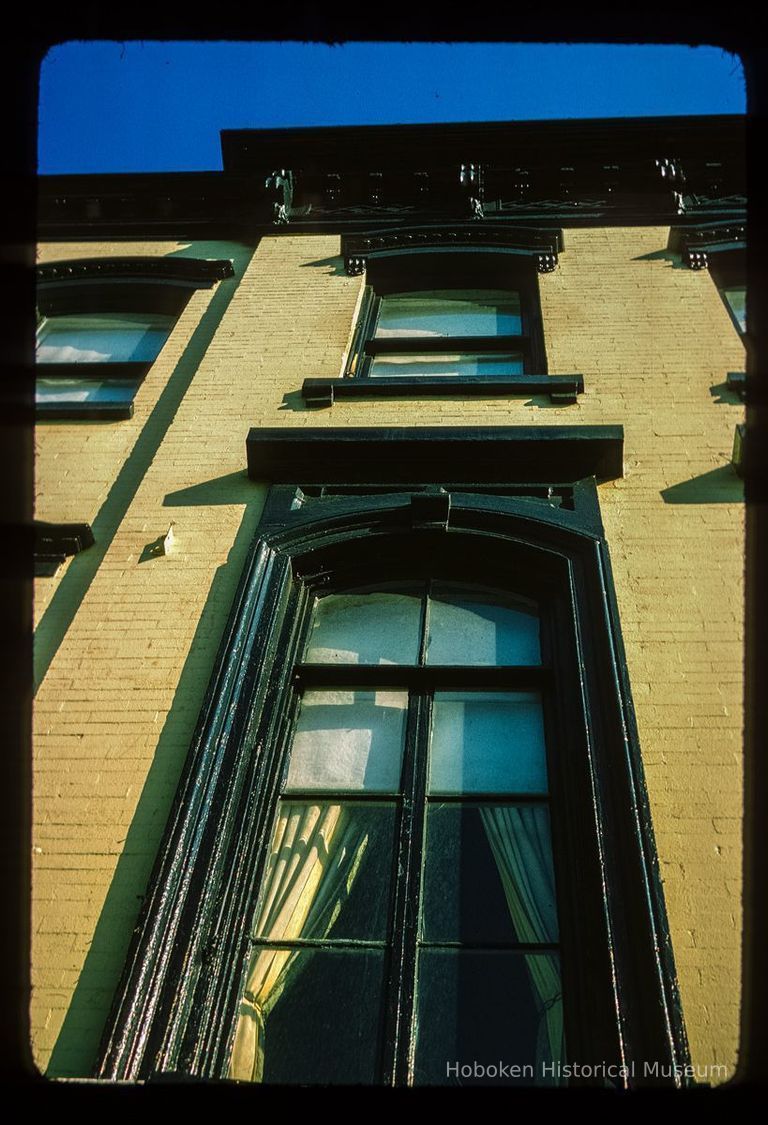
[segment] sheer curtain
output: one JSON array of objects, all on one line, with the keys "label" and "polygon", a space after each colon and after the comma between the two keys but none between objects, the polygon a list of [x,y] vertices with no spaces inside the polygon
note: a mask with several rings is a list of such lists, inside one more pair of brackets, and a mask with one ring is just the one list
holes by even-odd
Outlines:
[{"label": "sheer curtain", "polygon": [[[263,900],[254,923],[253,937],[275,943],[305,937],[321,938],[327,935],[352,887],[368,844],[368,834],[351,823],[347,810],[340,804],[303,804],[285,802],[280,810],[264,882]],[[231,1078],[259,1082],[263,1079],[265,1049],[265,1024],[269,1014],[301,962],[296,949],[276,949],[260,946],[253,951],[239,1012],[229,1074]]]},{"label": "sheer curtain", "polygon": [[[502,882],[505,896],[519,941],[527,943],[541,943],[557,940],[555,893],[547,819],[540,815],[536,806],[510,807],[500,806],[480,809],[485,830]],[[560,975],[555,957],[544,953],[525,956],[526,964],[538,1002],[539,1020],[537,1043],[537,1072],[540,1076],[542,1063],[564,1059],[564,1031]]]}]

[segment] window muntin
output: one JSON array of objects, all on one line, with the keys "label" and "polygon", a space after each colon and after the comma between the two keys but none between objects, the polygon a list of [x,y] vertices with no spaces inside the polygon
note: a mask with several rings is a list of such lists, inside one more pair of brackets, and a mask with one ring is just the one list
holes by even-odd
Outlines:
[{"label": "window muntin", "polygon": [[[455,584],[430,583],[420,590],[388,588],[328,595],[317,600],[302,675],[311,677],[314,657],[330,653],[340,687],[332,690],[305,689],[300,704],[266,870],[252,928],[252,949],[230,1063],[230,1077],[256,1081],[383,1082],[394,1066],[386,1017],[415,989],[415,1005],[404,1029],[417,1059],[410,1081],[450,1083],[450,1073],[435,1071],[437,1055],[473,1026],[484,1043],[474,981],[483,965],[492,965],[508,1007],[494,1009],[495,1053],[505,1050],[512,1025],[526,1024],[522,1058],[541,1065],[561,1058],[563,1022],[541,694],[534,692],[440,691],[441,665],[429,661],[428,636],[455,657],[464,619],[481,618],[486,636],[463,645],[468,655],[481,651],[480,667],[488,660],[490,634],[498,655],[525,654],[539,667],[538,620],[533,603]],[[319,1031],[312,1060],[304,1057],[299,978],[322,952],[332,981],[337,964],[327,956],[345,957],[349,966],[343,1001],[363,1040],[363,1056],[376,1058],[375,1074],[360,1078],[356,1051],[345,1068],[334,1028],[345,1015],[330,982],[325,993],[318,974],[308,981],[307,1018]],[[414,680],[406,691],[345,689],[362,663],[377,664],[384,679],[430,668],[437,688],[428,689]],[[491,888],[492,902],[485,919],[468,916],[462,879]],[[401,649],[410,659],[401,669],[381,657],[393,649],[387,615],[410,636]],[[459,1009],[439,1011],[434,1035],[422,1032],[439,998],[428,994],[433,987],[453,995]],[[438,891],[447,849],[454,858],[457,878]],[[379,920],[365,928],[344,921],[356,908]],[[374,951],[388,968],[373,985],[377,970]],[[376,636],[366,661],[360,659],[368,636]],[[444,667],[453,678],[461,667],[456,659]],[[324,1068],[318,1059],[331,1051],[335,1060]],[[403,921],[402,900],[412,921]]]}]

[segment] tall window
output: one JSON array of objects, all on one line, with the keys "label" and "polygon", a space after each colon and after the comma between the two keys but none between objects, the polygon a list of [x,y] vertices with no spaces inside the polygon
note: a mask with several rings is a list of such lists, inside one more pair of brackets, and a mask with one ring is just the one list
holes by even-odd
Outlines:
[{"label": "tall window", "polygon": [[433,582],[354,590],[317,599],[303,661],[295,668],[300,700],[282,781],[267,862],[253,916],[252,947],[230,1064],[231,1078],[279,1083],[458,1083],[472,1061],[514,1060],[523,1082],[552,1082],[564,1051],[558,922],[550,825],[548,771],[538,610],[532,601],[461,585]]},{"label": "tall window", "polygon": [[[245,570],[102,1048],[99,1074],[108,1078],[145,1078],[161,1073],[272,1083],[430,1084],[579,1082],[567,1065],[592,1066],[587,1082],[644,1083],[643,1061],[687,1059],[626,680],[593,482],[575,479],[537,499],[539,488],[399,492],[398,487],[275,485]],[[433,472],[478,472],[473,449],[410,448],[408,435],[388,449],[388,463],[416,477],[427,455]],[[334,440],[334,462],[373,476],[382,454],[366,430],[357,432],[352,451]],[[584,459],[582,439],[576,447],[547,455]],[[302,455],[294,444],[289,471],[303,471]],[[517,1069],[493,1073],[501,1060]]]}]

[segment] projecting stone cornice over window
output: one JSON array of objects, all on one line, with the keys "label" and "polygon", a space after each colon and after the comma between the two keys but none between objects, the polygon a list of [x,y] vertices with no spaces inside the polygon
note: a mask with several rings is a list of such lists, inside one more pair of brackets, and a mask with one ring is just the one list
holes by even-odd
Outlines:
[{"label": "projecting stone cornice over window", "polygon": [[467,487],[501,481],[523,483],[557,480],[576,480],[593,476],[600,482],[623,476],[623,426],[595,426],[476,427],[318,428],[251,428],[247,438],[248,475],[254,480],[276,483],[363,483],[386,478],[388,484],[436,480]]},{"label": "projecting stone cornice over window", "polygon": [[477,225],[473,223],[457,224],[453,223],[439,226],[401,227],[395,230],[371,230],[342,236],[341,251],[344,258],[346,271],[351,277],[364,273],[369,261],[402,255],[467,252],[490,252],[533,259],[538,272],[551,272],[557,265],[558,255],[564,248],[563,230],[559,227],[545,228],[510,226],[499,223]]}]

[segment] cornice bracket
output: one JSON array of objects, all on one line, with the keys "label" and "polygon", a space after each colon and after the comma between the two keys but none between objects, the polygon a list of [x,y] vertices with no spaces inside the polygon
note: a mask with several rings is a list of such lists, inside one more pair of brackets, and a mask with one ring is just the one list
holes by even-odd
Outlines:
[{"label": "cornice bracket", "polygon": [[351,277],[359,276],[365,273],[367,266],[367,258],[360,256],[351,256],[345,258],[345,267],[347,275]]}]

